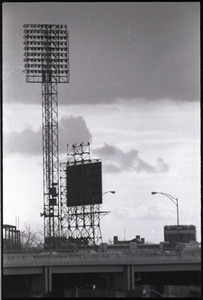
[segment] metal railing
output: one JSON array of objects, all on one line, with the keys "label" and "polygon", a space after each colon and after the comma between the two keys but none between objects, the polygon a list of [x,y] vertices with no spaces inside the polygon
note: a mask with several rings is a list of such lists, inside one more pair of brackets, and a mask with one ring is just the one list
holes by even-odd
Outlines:
[{"label": "metal railing", "polygon": [[[37,252],[39,251],[25,252],[15,252],[4,253],[3,259],[9,260],[22,259],[45,259],[52,258],[56,259],[69,258],[102,258],[106,257],[113,258],[120,257],[118,258],[124,257],[122,258],[129,257],[156,257],[154,256],[160,257],[177,256],[177,252],[173,250],[172,251],[166,250],[161,251],[157,251],[157,249],[152,249],[154,250],[141,250],[127,251],[121,252],[123,251],[111,252],[94,252],[94,253],[82,251],[73,253],[74,252],[60,252],[46,251]],[[199,256],[201,253],[201,249],[196,249],[198,250],[192,250],[183,252],[180,254],[184,257],[193,256]]]}]

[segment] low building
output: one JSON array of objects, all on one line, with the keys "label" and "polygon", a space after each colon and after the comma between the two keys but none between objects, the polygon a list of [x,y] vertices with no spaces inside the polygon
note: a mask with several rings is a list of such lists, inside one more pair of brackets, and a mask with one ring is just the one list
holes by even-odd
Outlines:
[{"label": "low building", "polygon": [[16,226],[10,225],[5,225],[7,224],[3,225],[3,249],[6,250],[19,250],[20,248],[20,231],[16,229]]},{"label": "low building", "polygon": [[178,225],[180,226],[174,225],[165,225],[164,228],[164,241],[170,243],[171,247],[175,247],[179,240],[179,243],[183,243],[196,242],[196,227],[193,225]]},{"label": "low building", "polygon": [[128,241],[123,240],[125,241],[122,241],[118,240],[118,236],[114,236],[113,238],[113,242],[114,246],[116,244],[128,244],[132,242],[136,242],[138,244],[145,244],[145,240],[144,238],[140,238],[140,235],[135,235],[137,236],[133,239]]}]

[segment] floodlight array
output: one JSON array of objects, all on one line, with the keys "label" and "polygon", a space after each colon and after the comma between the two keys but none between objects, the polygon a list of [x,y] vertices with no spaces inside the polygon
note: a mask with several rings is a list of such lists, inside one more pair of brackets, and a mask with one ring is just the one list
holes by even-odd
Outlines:
[{"label": "floodlight array", "polygon": [[39,82],[55,82],[60,83],[65,82],[69,82],[69,55],[68,51],[69,47],[69,41],[68,36],[67,25],[33,24],[24,24],[24,57],[26,78],[26,82],[30,82],[34,83]]}]

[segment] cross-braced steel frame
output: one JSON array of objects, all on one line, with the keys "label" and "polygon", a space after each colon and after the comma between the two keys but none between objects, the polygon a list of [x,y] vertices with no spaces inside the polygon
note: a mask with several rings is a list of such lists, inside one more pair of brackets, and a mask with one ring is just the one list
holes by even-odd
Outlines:
[{"label": "cross-braced steel frame", "polygon": [[69,82],[69,69],[68,46],[68,33],[66,25],[40,24],[24,24],[24,47],[26,82],[35,83],[42,83],[42,125],[43,147],[43,212],[40,216],[44,216],[44,227],[45,247],[54,248],[57,246],[57,240],[60,236],[60,217],[61,213],[59,191],[59,164],[58,141],[58,99],[57,84],[60,83]]},{"label": "cross-braced steel frame", "polygon": [[[59,169],[58,146],[58,110],[57,87],[57,83],[49,82],[42,82],[42,120],[43,152],[43,177],[44,199],[44,223],[45,237],[49,238],[49,243],[54,244],[54,239],[50,239],[56,237],[60,236],[60,222],[59,218],[60,216],[59,193]],[[52,245],[53,247],[56,245]]]},{"label": "cross-braced steel frame", "polygon": [[[68,187],[67,172],[67,167],[70,165],[85,164],[94,162],[90,158],[90,147],[89,143],[85,144],[83,143],[79,145],[73,145],[68,153],[67,158],[67,163],[60,163],[60,181],[61,203],[61,210],[62,214],[61,223],[61,230],[62,236],[67,237],[68,241],[78,243],[78,245],[85,246],[91,245],[96,246],[102,242],[102,236],[100,224],[101,217],[109,212],[102,212],[100,209],[100,204],[96,204],[75,206],[67,207],[67,191]],[[97,195],[101,197],[103,195]]]}]

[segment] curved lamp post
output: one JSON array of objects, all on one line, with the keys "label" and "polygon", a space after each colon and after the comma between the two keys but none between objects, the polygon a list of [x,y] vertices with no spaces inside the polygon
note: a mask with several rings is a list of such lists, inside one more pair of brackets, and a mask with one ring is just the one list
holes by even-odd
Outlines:
[{"label": "curved lamp post", "polygon": [[[105,194],[110,193],[114,194],[117,192],[112,190],[110,191],[106,191],[98,195],[92,199],[92,204],[90,210],[91,208],[91,218],[93,219],[91,219],[93,231],[93,239],[95,242],[95,228],[94,230],[95,224],[95,214],[98,214],[97,218],[98,222],[100,222],[100,218],[99,215],[103,215],[103,216],[109,213],[109,211],[100,211],[99,208],[99,204],[95,211],[94,205],[95,203],[95,199],[97,199],[97,197],[101,197]],[[100,230],[101,238],[102,241],[102,236],[101,232],[100,225],[98,225]]]},{"label": "curved lamp post", "polygon": [[98,199],[96,198],[101,197],[105,194],[110,193],[114,194],[117,192],[115,191],[107,191],[105,192],[104,192],[100,194],[99,194],[95,197],[91,200],[93,200],[92,203],[93,204],[95,204],[95,199]]},{"label": "curved lamp post", "polygon": [[95,197],[92,199],[92,204],[94,205],[95,204],[95,200],[99,198],[97,197],[101,197],[105,194],[110,193],[114,194],[117,192],[115,191],[108,191],[104,192],[100,194],[99,194]]},{"label": "curved lamp post", "polygon": [[115,194],[117,192],[115,191],[107,191],[103,193],[103,195],[107,193],[110,193]]},{"label": "curved lamp post", "polygon": [[179,226],[179,213],[178,198],[174,198],[174,197],[166,193],[160,192],[153,192],[155,191],[151,192],[152,195],[159,194],[161,194],[167,197],[176,205],[177,211],[177,233],[178,243],[177,241],[178,249],[178,257],[180,254],[180,250],[179,245],[180,241]]},{"label": "curved lamp post", "polygon": [[154,292],[160,296],[163,297],[163,295],[159,292],[153,289],[144,289],[145,291],[145,293],[150,292]]}]

